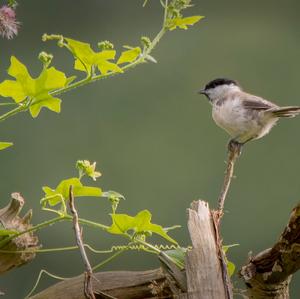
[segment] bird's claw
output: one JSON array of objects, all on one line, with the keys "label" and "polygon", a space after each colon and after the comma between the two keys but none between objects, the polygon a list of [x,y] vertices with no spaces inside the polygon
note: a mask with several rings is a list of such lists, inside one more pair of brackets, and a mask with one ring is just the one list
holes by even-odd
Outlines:
[{"label": "bird's claw", "polygon": [[233,152],[237,153],[238,156],[241,155],[242,150],[242,146],[243,144],[236,141],[237,140],[231,139],[228,144],[228,150],[229,152]]}]

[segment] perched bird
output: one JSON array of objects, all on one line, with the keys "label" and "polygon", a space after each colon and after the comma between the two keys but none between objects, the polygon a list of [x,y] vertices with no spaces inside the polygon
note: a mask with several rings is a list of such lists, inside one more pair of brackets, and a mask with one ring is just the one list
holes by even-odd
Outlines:
[{"label": "perched bird", "polygon": [[229,146],[235,144],[240,146],[251,140],[258,139],[269,133],[271,129],[281,117],[288,118],[294,117],[300,113],[300,107],[296,106],[289,106],[281,107],[260,97],[245,92],[235,80],[220,78],[212,81],[206,84],[205,88],[199,91],[200,94],[204,94],[212,105],[212,116],[217,125],[227,131],[232,138],[230,141]]}]

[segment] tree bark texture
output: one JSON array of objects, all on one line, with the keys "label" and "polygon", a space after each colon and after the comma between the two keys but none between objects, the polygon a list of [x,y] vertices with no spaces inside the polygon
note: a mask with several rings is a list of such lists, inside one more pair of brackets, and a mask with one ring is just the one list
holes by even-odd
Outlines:
[{"label": "tree bark texture", "polygon": [[[116,298],[121,299],[162,298],[173,298],[170,290],[168,286],[166,277],[161,268],[156,270],[142,271],[123,271],[101,272],[94,274],[93,287],[96,299]],[[84,290],[84,276],[80,274],[80,276],[72,278],[56,284],[48,288],[34,296],[30,299],[66,299],[64,298],[73,299],[85,299]],[[103,295],[103,293],[109,295],[107,296]]]},{"label": "tree bark texture", "polygon": [[192,243],[192,250],[187,252],[186,261],[187,288],[188,298],[193,299],[205,298],[208,299],[221,299],[228,298],[227,290],[227,286],[223,279],[221,262],[221,258],[219,255],[219,245],[218,238],[213,218],[207,202],[201,201],[192,202],[190,210],[188,208],[188,227]]},{"label": "tree bark texture", "polygon": [[272,248],[265,250],[254,257],[251,258],[247,265],[243,266],[240,273],[246,285],[249,298],[261,299],[265,298],[284,299],[289,299],[289,284],[292,278],[292,274],[299,270],[300,266],[300,202],[293,210],[287,225],[276,244]]}]

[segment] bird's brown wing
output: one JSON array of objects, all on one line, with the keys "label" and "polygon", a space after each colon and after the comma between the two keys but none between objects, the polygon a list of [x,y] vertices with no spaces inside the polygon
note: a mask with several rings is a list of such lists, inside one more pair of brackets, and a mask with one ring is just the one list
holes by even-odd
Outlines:
[{"label": "bird's brown wing", "polygon": [[250,96],[243,100],[243,104],[244,108],[248,109],[261,111],[262,110],[267,110],[273,108],[277,108],[278,106],[268,101],[258,97],[252,96]]}]

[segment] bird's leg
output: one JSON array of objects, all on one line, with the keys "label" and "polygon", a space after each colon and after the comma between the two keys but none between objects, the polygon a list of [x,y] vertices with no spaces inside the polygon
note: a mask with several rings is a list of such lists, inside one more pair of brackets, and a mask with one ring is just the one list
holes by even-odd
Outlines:
[{"label": "bird's leg", "polygon": [[234,139],[231,139],[228,144],[228,151],[230,152],[234,152],[238,154],[238,156],[240,156],[242,151],[242,148],[243,144],[238,142]]}]

